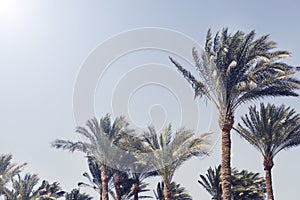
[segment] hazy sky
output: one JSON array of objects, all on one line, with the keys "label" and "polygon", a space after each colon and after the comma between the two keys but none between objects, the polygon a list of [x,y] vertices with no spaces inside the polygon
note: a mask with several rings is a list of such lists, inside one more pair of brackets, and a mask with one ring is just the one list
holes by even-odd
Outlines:
[{"label": "hazy sky", "polygon": [[[271,39],[277,42],[279,48],[292,52],[292,56],[287,63],[300,66],[300,47],[298,38],[300,34],[299,13],[300,4],[296,1],[205,1],[146,1],[130,0],[126,1],[66,0],[0,0],[0,114],[1,130],[0,153],[11,153],[16,163],[29,162],[25,172],[37,173],[41,178],[51,181],[59,181],[66,191],[76,187],[78,181],[83,180],[82,173],[87,170],[86,162],[82,154],[77,153],[73,154],[51,148],[49,143],[57,138],[74,140],[81,139],[74,133],[75,125],[73,106],[73,92],[82,68],[89,55],[105,41],[129,30],[147,27],[153,27],[176,31],[203,45],[207,31],[210,27],[214,33],[224,27],[228,27],[230,32],[241,30],[247,32],[255,28],[258,36],[271,33]],[[153,49],[143,49],[120,55],[117,59],[110,61],[110,65],[95,85],[94,101],[95,115],[99,118],[108,112],[118,115],[124,107],[129,114],[129,120],[133,125],[142,129],[150,123],[156,124],[159,128],[169,122],[174,122],[174,128],[184,125],[190,128],[197,128],[197,135],[210,130],[216,132],[212,155],[204,159],[193,159],[180,168],[175,176],[175,180],[189,190],[195,200],[211,198],[197,182],[199,175],[205,173],[208,167],[218,165],[221,159],[220,152],[219,130],[214,119],[215,115],[210,104],[205,104],[202,100],[192,101],[192,92],[187,83],[176,72],[168,59],[169,54],[175,57],[190,68],[187,61],[170,52],[158,50],[160,43]],[[273,181],[276,199],[298,199],[298,183],[300,162],[299,157],[300,147],[279,154],[276,158],[273,173]],[[233,149],[232,166],[242,169],[263,173],[262,159],[259,153],[233,133]],[[280,104],[290,105],[300,113],[299,98],[279,98],[271,101]],[[171,48],[184,50],[184,44],[170,38],[157,41],[161,43],[172,41]],[[125,41],[125,48],[139,42],[140,38],[137,33],[135,39]],[[236,123],[247,110],[247,104],[236,113]],[[105,51],[110,53],[123,47],[116,45]],[[153,35],[149,35],[150,43],[154,42]],[[181,114],[190,109],[190,115]],[[183,53],[191,54],[191,49]],[[106,60],[105,56],[99,60]],[[160,179],[154,179],[153,183]]]}]

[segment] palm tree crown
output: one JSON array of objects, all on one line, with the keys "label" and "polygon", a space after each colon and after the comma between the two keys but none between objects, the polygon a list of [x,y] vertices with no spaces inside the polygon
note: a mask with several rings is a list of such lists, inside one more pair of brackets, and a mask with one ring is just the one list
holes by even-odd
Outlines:
[{"label": "palm tree crown", "polygon": [[300,81],[292,77],[296,72],[296,68],[282,62],[282,59],[290,57],[290,53],[286,51],[274,50],[277,44],[273,41],[269,40],[269,35],[265,35],[254,41],[255,31],[246,34],[238,30],[234,35],[229,34],[227,29],[223,29],[221,36],[217,33],[213,39],[210,29],[206,38],[205,51],[199,55],[196,49],[193,49],[193,55],[195,62],[195,66],[199,73],[200,79],[198,80],[178,63],[174,59],[170,58],[171,60],[183,75],[191,84],[195,91],[195,96],[204,96],[216,105],[219,111],[229,111],[234,112],[239,105],[247,101],[261,98],[267,96],[298,96],[294,89],[300,89]]},{"label": "palm tree crown", "polygon": [[70,193],[66,193],[65,196],[65,200],[92,200],[93,198],[89,196],[90,195],[84,193],[80,193],[79,189],[73,189]]},{"label": "palm tree crown", "polygon": [[268,104],[266,107],[262,102],[260,105],[260,111],[257,111],[256,106],[251,106],[249,109],[249,115],[242,116],[243,125],[239,123],[236,130],[239,134],[262,153],[263,157],[268,159],[272,159],[282,150],[291,148],[296,146],[300,144],[300,115],[296,114],[295,110],[290,108],[283,105],[278,107],[273,104]]},{"label": "palm tree crown", "polygon": [[24,163],[20,165],[14,164],[16,163],[11,163],[12,157],[12,155],[8,154],[4,154],[6,155],[0,155],[0,195],[5,194],[7,194],[8,190],[6,187],[6,184],[11,181],[13,177],[20,173],[22,170],[27,164],[28,163]]},{"label": "palm tree crown", "polygon": [[143,150],[144,154],[142,155],[146,163],[150,163],[155,168],[157,172],[162,178],[165,185],[165,195],[164,193],[165,200],[169,200],[172,196],[171,191],[169,187],[171,183],[173,176],[175,172],[183,163],[189,159],[194,156],[202,156],[208,154],[209,141],[208,140],[211,134],[204,134],[197,138],[194,138],[194,134],[192,131],[184,129],[185,128],[180,129],[173,134],[172,131],[171,124],[164,129],[160,135],[158,135],[153,127],[149,127],[149,131],[144,133],[145,148]]},{"label": "palm tree crown", "polygon": [[[188,193],[185,188],[181,186],[181,185],[174,182],[173,181],[170,185],[170,190],[172,191],[172,195],[171,199],[174,200],[192,200],[192,197]],[[156,192],[154,191],[155,196],[156,200],[164,200],[164,184],[163,182],[159,182],[157,185]]]},{"label": "palm tree crown", "polygon": [[[232,199],[235,200],[245,199],[246,200],[264,200],[265,198],[266,187],[265,180],[257,173],[249,172],[246,170],[239,171],[236,169],[232,169]],[[200,175],[200,180],[197,180],[205,190],[211,195],[213,200],[221,200],[223,199],[222,195],[221,178],[220,179],[221,173],[221,165],[217,166],[214,169],[210,167],[207,171],[206,175]]]},{"label": "palm tree crown", "polygon": [[92,157],[99,163],[103,163],[106,165],[116,169],[123,170],[117,167],[125,167],[132,162],[132,158],[124,149],[120,148],[118,144],[133,136],[135,134],[133,129],[129,129],[129,124],[123,116],[116,118],[113,124],[110,119],[110,115],[107,115],[99,120],[99,121],[95,118],[88,120],[87,125],[86,123],[87,128],[83,127],[77,127],[76,132],[83,136],[82,140],[75,142],[57,139],[51,145],[56,148],[68,150],[72,152],[79,151],[85,153],[87,156]]},{"label": "palm tree crown", "polygon": [[36,199],[45,200],[57,199],[61,197],[65,194],[65,192],[61,190],[61,188],[57,182],[55,182],[51,184],[50,185],[48,181],[43,181],[40,187],[35,190],[34,188],[37,184],[39,180],[39,177],[35,174],[27,174],[22,178],[18,173],[18,178],[16,179],[12,179],[12,189],[5,197],[6,200],[38,200]]},{"label": "palm tree crown", "polygon": [[256,111],[256,106],[251,106],[249,109],[249,115],[242,116],[243,125],[239,124],[236,129],[240,135],[257,149],[261,152],[264,160],[263,162],[264,168],[266,175],[266,181],[267,187],[268,199],[274,199],[273,192],[272,184],[271,171],[274,165],[274,157],[282,150],[288,149],[300,145],[300,115],[296,114],[295,110],[288,107],[287,108],[283,105],[277,107],[273,104],[268,104],[266,107],[262,102],[260,106],[260,111]]},{"label": "palm tree crown", "polygon": [[201,180],[198,180],[198,182],[212,197],[212,199],[219,200],[223,199],[222,198],[222,194],[221,179],[221,165],[217,166],[219,167],[215,167],[215,169],[212,169],[211,167],[207,170],[207,174],[204,176],[205,175],[200,175]]}]

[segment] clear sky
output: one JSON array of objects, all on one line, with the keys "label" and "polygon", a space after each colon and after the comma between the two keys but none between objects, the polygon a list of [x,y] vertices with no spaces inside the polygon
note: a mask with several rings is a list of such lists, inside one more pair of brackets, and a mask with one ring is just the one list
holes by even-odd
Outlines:
[{"label": "clear sky", "polygon": [[[0,116],[1,128],[0,153],[11,153],[16,163],[29,162],[25,172],[37,173],[41,178],[51,181],[59,181],[64,189],[69,190],[76,187],[78,181],[83,181],[82,173],[88,169],[82,154],[64,152],[50,147],[50,142],[57,138],[74,140],[81,139],[74,133],[75,125],[73,103],[73,94],[78,76],[86,59],[99,45],[116,35],[136,28],[155,27],[177,31],[204,45],[206,31],[211,28],[214,33],[224,27],[228,27],[230,32],[241,30],[247,32],[255,28],[258,36],[271,33],[271,39],[277,42],[279,48],[292,52],[292,56],[287,63],[300,66],[299,34],[300,5],[297,0],[273,1],[196,1],[154,0],[150,1],[130,0],[126,1],[66,0],[0,0]],[[188,107],[182,103],[190,101],[191,90],[183,79],[172,72],[176,72],[168,60],[168,55],[179,56],[157,49],[144,49],[124,55],[113,61],[102,77],[98,79],[97,87],[94,94],[95,114],[98,118],[109,112],[118,115],[125,107],[129,114],[129,120],[133,125],[142,129],[151,122],[160,127],[170,122],[174,122],[174,128],[184,125],[194,129],[195,112],[198,123],[197,134],[214,131],[214,146],[211,156],[203,159],[193,159],[179,169],[174,180],[186,187],[195,199],[209,199],[209,195],[200,186],[197,182],[199,175],[205,173],[208,167],[218,165],[221,159],[220,152],[219,130],[214,119],[215,115],[212,107],[199,100],[195,111],[193,102]],[[298,199],[298,183],[300,162],[299,157],[300,147],[279,154],[276,158],[273,173],[273,181],[276,199]],[[262,159],[259,153],[233,133],[233,149],[232,166],[242,169],[263,173]],[[271,102],[289,105],[300,113],[299,98],[279,98],[275,100],[265,99]],[[247,104],[236,113],[236,123],[247,110]],[[153,83],[144,85],[140,82],[133,82],[141,79],[151,81],[153,77]],[[181,48],[182,43],[177,43],[175,39],[172,48]],[[191,115],[182,114],[182,109],[191,109]],[[138,36],[133,40],[128,41],[128,46],[139,40]],[[158,76],[168,74],[165,79]],[[153,184],[160,179],[154,179]],[[169,37],[165,41],[171,41]],[[151,69],[147,74],[147,69]]]}]

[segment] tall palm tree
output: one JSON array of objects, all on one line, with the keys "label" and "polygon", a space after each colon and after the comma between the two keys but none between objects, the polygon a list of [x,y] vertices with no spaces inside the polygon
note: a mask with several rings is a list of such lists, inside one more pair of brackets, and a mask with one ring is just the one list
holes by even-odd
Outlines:
[{"label": "tall palm tree", "polygon": [[149,131],[144,133],[144,137],[145,145],[143,150],[144,154],[142,155],[141,160],[144,159],[145,163],[148,163],[152,165],[160,176],[161,176],[164,183],[164,196],[165,200],[171,200],[172,192],[170,186],[173,176],[175,172],[183,163],[189,159],[194,156],[202,156],[208,154],[208,150],[209,144],[208,139],[211,134],[204,134],[197,138],[194,138],[194,134],[192,131],[184,129],[180,129],[173,134],[172,132],[171,125],[168,125],[162,132],[159,137],[155,130],[152,126],[149,127]]},{"label": "tall palm tree", "polygon": [[[128,123],[124,117],[120,117],[116,118],[112,124],[108,113],[105,117],[101,118],[99,122],[95,118],[87,121],[87,128],[81,127],[77,127],[76,132],[82,135],[88,141],[83,141],[85,140],[75,142],[63,140],[55,140],[52,144],[53,147],[61,149],[65,149],[71,151],[71,152],[78,151],[85,153],[88,157],[92,157],[100,164],[102,192],[102,200],[108,200],[109,196],[108,183],[109,180],[108,171],[112,169],[124,170],[117,168],[123,165],[126,166],[132,162],[130,154],[117,146],[118,143],[122,143],[127,138],[132,137],[132,134],[134,134],[134,130],[130,129]],[[117,190],[119,182],[115,181]],[[116,195],[120,194],[118,191]],[[118,195],[118,199],[120,198]]]},{"label": "tall palm tree", "polygon": [[[188,193],[185,188],[180,186],[181,185],[174,182],[173,181],[170,185],[170,188],[172,192],[172,195],[171,199],[174,200],[192,200],[192,198]],[[164,184],[163,182],[159,182],[157,185],[156,192],[154,192],[156,199],[157,200],[164,200]]]},{"label": "tall palm tree", "polygon": [[8,189],[6,188],[6,184],[11,181],[12,178],[21,172],[23,168],[28,164],[26,163],[24,163],[20,165],[14,164],[16,163],[11,163],[12,157],[12,155],[8,154],[4,154],[0,155],[0,195],[6,194],[8,193]]},{"label": "tall palm tree", "polygon": [[[265,195],[266,189],[265,180],[261,177],[260,177],[258,173],[249,172],[246,170],[239,171],[236,169],[232,169],[232,200],[239,200],[241,199],[246,200],[265,200]],[[212,200],[223,200],[222,194],[221,179],[221,164],[213,169],[210,167],[207,171],[206,175],[200,175],[200,180],[197,180],[205,190],[212,196]]]},{"label": "tall palm tree", "polygon": [[266,107],[262,102],[260,105],[260,111],[257,111],[256,106],[251,106],[249,109],[249,115],[242,116],[243,125],[239,123],[236,129],[239,134],[247,141],[255,147],[262,155],[264,160],[263,164],[265,172],[268,199],[273,200],[274,198],[273,192],[272,183],[271,171],[274,165],[274,157],[282,150],[288,149],[296,146],[300,145],[300,115],[295,113],[295,110],[288,107],[287,108],[283,105],[277,107],[273,104],[268,104]]},{"label": "tall palm tree", "polygon": [[221,172],[223,195],[225,200],[230,200],[231,188],[231,139],[230,135],[234,122],[234,113],[237,108],[245,102],[262,98],[268,96],[298,96],[294,89],[300,89],[300,82],[292,77],[296,72],[296,68],[285,63],[281,60],[290,56],[290,52],[276,50],[276,43],[268,39],[270,35],[265,35],[255,40],[255,32],[253,31],[247,34],[239,31],[232,35],[228,33],[228,29],[223,29],[221,34],[217,33],[213,39],[210,29],[206,37],[205,50],[199,55],[196,49],[193,49],[193,55],[195,62],[195,67],[199,74],[200,79],[198,80],[187,70],[178,63],[174,59],[170,58],[172,62],[192,86],[195,92],[195,96],[205,97],[215,105],[219,112],[219,123],[222,133],[222,167]]}]

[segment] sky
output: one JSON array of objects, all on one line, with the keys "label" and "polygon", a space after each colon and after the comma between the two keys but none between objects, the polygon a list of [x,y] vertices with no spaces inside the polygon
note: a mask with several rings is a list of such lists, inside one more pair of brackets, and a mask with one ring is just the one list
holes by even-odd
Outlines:
[{"label": "sky", "polygon": [[[174,180],[186,188],[195,200],[211,198],[208,194],[197,182],[200,174],[204,174],[210,166],[214,167],[220,163],[220,131],[216,122],[216,112],[212,106],[200,99],[193,100],[193,93],[190,87],[174,68],[167,57],[172,56],[193,71],[190,61],[192,45],[203,46],[207,30],[211,28],[214,33],[228,26],[230,33],[239,30],[246,32],[256,29],[257,36],[271,33],[271,39],[277,42],[279,49],[289,50],[293,56],[286,62],[296,66],[300,66],[300,50],[298,38],[300,34],[299,21],[300,17],[298,0],[277,1],[261,1],[255,0],[250,2],[234,0],[224,1],[186,1],[172,0],[160,1],[156,0],[150,1],[129,0],[125,1],[67,0],[0,0],[0,116],[1,128],[0,153],[9,153],[13,155],[13,161],[17,163],[29,162],[24,172],[37,173],[41,179],[59,182],[64,189],[69,191],[77,186],[77,182],[85,180],[82,175],[88,168],[83,154],[71,153],[51,148],[50,143],[57,138],[73,140],[83,139],[74,133],[75,127],[94,116],[99,118],[108,113],[115,117],[121,114],[127,116],[132,126],[140,130],[145,130],[148,124],[154,124],[159,130],[167,124],[172,123],[174,129],[184,126],[195,130],[197,135],[211,131],[215,132],[210,157],[191,159],[176,172]],[[273,184],[276,199],[297,199],[298,171],[300,164],[299,156],[300,147],[279,153],[275,160],[275,165],[273,169]],[[232,166],[263,174],[262,159],[257,151],[233,132],[232,137]],[[264,99],[278,105],[283,103],[300,113],[299,98]],[[250,103],[237,110],[235,120],[237,124],[241,115],[246,113]],[[151,180],[151,188],[155,185],[159,178]],[[85,106],[92,108],[93,113],[86,112]],[[85,68],[97,70],[85,72]],[[95,68],[88,67],[90,61]],[[143,36],[138,30],[145,31]],[[107,66],[100,65],[103,61]],[[80,79],[86,73],[86,78]],[[90,190],[85,190],[95,196]]]}]

